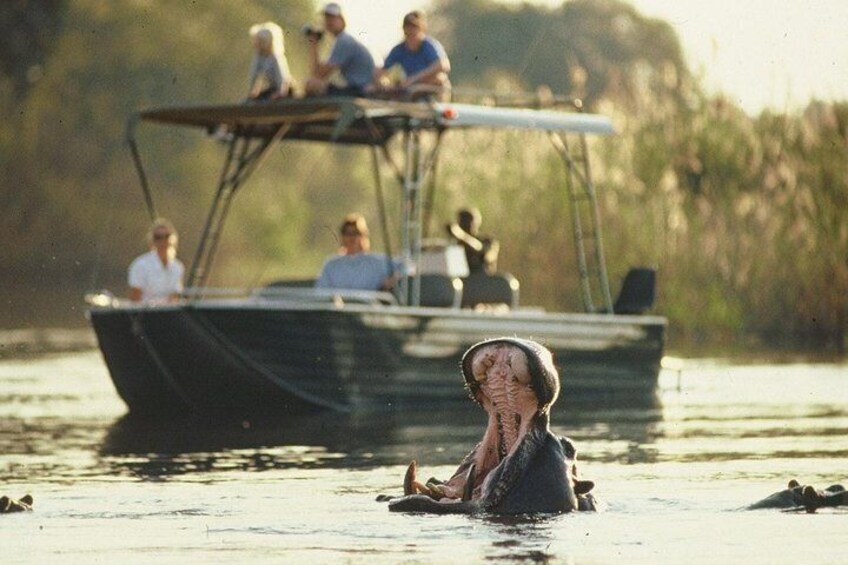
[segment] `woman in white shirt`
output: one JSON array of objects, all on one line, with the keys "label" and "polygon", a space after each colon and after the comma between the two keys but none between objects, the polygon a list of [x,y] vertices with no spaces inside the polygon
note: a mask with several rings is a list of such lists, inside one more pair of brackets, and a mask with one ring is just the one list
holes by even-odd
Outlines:
[{"label": "woman in white shirt", "polygon": [[178,300],[183,289],[184,266],[180,260],[176,258],[176,251],[178,240],[178,235],[173,225],[168,220],[158,219],[152,225],[148,233],[148,240],[152,250],[134,259],[130,265],[128,273],[129,295],[130,300],[137,302],[166,302]]}]

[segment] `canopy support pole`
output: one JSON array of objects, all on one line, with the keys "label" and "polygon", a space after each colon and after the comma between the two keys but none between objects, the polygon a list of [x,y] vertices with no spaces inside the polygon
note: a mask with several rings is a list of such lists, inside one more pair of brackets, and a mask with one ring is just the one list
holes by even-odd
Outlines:
[{"label": "canopy support pole", "polygon": [[152,224],[158,217],[153,200],[145,170],[142,163],[135,138],[135,129],[139,119],[137,115],[133,115],[128,123],[126,135],[126,140],[129,146],[133,160],[141,185],[149,218]]},{"label": "canopy support pole", "polygon": [[[201,291],[193,295],[194,300],[202,298],[202,289],[206,286],[223,229],[234,196],[238,189],[258,167],[268,153],[268,149],[288,132],[291,124],[282,124],[273,136],[262,140],[257,148],[250,149],[251,142],[250,131],[237,131],[229,145],[227,158],[223,167],[217,190],[197,249],[188,280],[188,288],[195,287]],[[236,146],[241,141],[241,147],[235,160]]]},{"label": "canopy support pole", "polygon": [[421,247],[421,185],[422,167],[420,130],[409,127],[405,133],[405,165],[403,189],[404,198],[403,221],[403,259],[405,268],[416,266],[415,274],[411,277],[403,277],[400,282],[401,305],[420,306],[420,275],[417,271],[417,267],[420,263]]},{"label": "canopy support pole", "polygon": [[381,170],[379,160],[378,145],[383,151],[384,155],[387,155],[387,160],[391,165],[390,155],[386,146],[385,142],[381,142],[381,137],[376,125],[370,117],[366,115],[364,120],[372,139],[371,150],[373,171],[375,183],[378,209],[383,236],[384,247],[387,258],[387,277],[391,277],[394,273],[393,253],[386,209]]},{"label": "canopy support pole", "polygon": [[423,208],[423,239],[429,237],[436,189],[437,185],[437,167],[442,138],[444,130],[439,129],[437,133],[436,142],[425,169],[425,174],[429,174],[429,180]]},{"label": "canopy support pole", "polygon": [[381,171],[377,147],[372,145],[372,160],[378,208],[383,235],[384,246],[388,259],[389,265],[389,277],[393,274],[394,269],[392,263],[393,252],[388,223]]}]

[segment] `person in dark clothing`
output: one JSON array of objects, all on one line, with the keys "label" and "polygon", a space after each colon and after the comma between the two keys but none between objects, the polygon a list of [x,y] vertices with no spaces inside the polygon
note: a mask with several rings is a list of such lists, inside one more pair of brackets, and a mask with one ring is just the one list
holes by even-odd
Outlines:
[{"label": "person in dark clothing", "polygon": [[447,228],[451,237],[464,248],[470,274],[484,272],[488,274],[494,274],[497,270],[497,264],[499,249],[498,240],[478,234],[482,219],[480,212],[475,208],[462,208],[457,215],[457,222],[449,224]]}]

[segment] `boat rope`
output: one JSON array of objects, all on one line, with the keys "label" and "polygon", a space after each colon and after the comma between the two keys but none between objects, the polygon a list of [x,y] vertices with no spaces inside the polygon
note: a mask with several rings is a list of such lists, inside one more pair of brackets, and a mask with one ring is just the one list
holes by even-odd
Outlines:
[{"label": "boat rope", "polygon": [[149,337],[144,329],[143,320],[143,311],[135,314],[130,313],[131,326],[134,334],[138,337],[147,352],[149,357],[166,383],[176,394],[185,405],[198,412],[200,411],[198,405],[185,393],[172,374],[154,347]]},{"label": "boat rope", "polygon": [[287,393],[320,407],[343,412],[350,412],[352,408],[348,405],[331,401],[298,388],[277,375],[256,361],[244,352],[226,336],[215,327],[201,312],[194,308],[186,308],[184,312],[191,323],[210,340],[216,342],[219,346],[218,351],[227,353],[237,362],[251,369],[261,377],[282,389]]}]

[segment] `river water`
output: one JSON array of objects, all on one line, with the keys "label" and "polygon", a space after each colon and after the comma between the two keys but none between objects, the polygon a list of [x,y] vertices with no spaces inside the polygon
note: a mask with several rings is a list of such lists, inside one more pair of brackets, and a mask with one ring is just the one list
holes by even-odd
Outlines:
[{"label": "river water", "polygon": [[374,500],[379,493],[399,493],[406,464],[416,458],[424,476],[447,477],[481,436],[486,418],[473,403],[459,413],[344,416],[328,414],[279,423],[139,422],[128,418],[96,350],[0,360],[0,494],[35,496],[34,512],[0,516],[0,538],[5,562],[157,562],[462,563],[492,561],[537,563],[680,562],[844,563],[848,542],[848,509],[825,509],[813,514],[772,510],[746,511],[739,508],[782,488],[791,477],[821,487],[848,480],[848,365],[739,363],[705,359],[678,360],[676,369],[661,373],[660,407],[652,409],[577,408],[553,421],[555,431],[575,439],[582,460],[580,473],[596,482],[596,495],[607,503],[604,512],[517,518],[401,515]]}]

